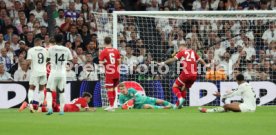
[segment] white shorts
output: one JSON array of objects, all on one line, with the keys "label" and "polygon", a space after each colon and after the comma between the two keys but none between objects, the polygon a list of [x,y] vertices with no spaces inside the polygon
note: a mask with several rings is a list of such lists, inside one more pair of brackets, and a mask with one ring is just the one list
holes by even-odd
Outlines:
[{"label": "white shorts", "polygon": [[50,75],[48,79],[48,82],[46,88],[52,90],[50,91],[55,90],[58,88],[59,90],[63,90],[65,88],[66,82],[66,77],[58,77],[52,76]]},{"label": "white shorts", "polygon": [[35,85],[33,86],[40,85],[45,85],[47,82],[47,76],[46,75],[44,76],[31,76],[30,78],[29,85]]},{"label": "white shorts", "polygon": [[252,105],[249,105],[242,103],[239,105],[239,107],[242,113],[243,112],[255,112],[256,108],[257,107],[252,107]]}]

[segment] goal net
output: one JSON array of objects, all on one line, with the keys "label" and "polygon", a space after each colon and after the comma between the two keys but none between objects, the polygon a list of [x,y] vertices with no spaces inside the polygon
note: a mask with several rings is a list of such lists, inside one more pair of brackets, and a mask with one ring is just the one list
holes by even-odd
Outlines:
[{"label": "goal net", "polygon": [[[204,61],[211,65],[211,68],[205,70],[202,66],[198,66],[198,75],[197,80],[194,84],[188,91],[185,103],[186,106],[217,105],[223,105],[219,98],[214,97],[212,94],[217,91],[224,93],[228,90],[237,88],[235,81],[235,76],[241,73],[253,86],[258,99],[258,105],[276,105],[276,90],[275,81],[276,77],[275,73],[276,67],[276,12],[268,11],[240,11],[230,12],[226,11],[220,12],[215,12],[209,11],[205,12],[162,12],[114,12],[110,17],[108,22],[110,27],[104,29],[108,30],[109,35],[112,34],[114,47],[118,48],[122,56],[121,81],[135,81],[141,84],[144,89],[147,96],[163,99],[175,103],[177,99],[172,92],[172,86],[175,80],[181,72],[181,64],[177,62],[171,64],[166,67],[157,66],[156,63],[172,58],[178,51],[178,44],[186,44],[189,48],[194,50]],[[103,98],[103,105],[107,105],[107,98]],[[240,98],[234,98],[226,102],[241,100]],[[98,26],[103,25],[99,21]]]}]

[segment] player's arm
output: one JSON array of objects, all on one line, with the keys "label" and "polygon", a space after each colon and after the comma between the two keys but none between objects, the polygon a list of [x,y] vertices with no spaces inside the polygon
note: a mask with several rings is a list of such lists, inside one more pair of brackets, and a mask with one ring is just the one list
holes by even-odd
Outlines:
[{"label": "player's arm", "polygon": [[159,65],[169,64],[174,62],[180,59],[182,59],[180,58],[184,56],[183,53],[184,52],[178,52],[174,57],[169,59],[165,61],[160,63]]},{"label": "player's arm", "polygon": [[103,50],[100,54],[99,59],[99,64],[102,65],[106,62],[104,60],[105,58],[105,52]]}]

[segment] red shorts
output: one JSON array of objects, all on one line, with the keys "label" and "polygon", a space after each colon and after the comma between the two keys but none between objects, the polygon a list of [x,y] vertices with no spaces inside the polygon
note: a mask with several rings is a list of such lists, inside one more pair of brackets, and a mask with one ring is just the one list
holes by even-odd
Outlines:
[{"label": "red shorts", "polygon": [[64,108],[64,112],[79,112],[80,110],[76,105],[72,104],[65,104]]},{"label": "red shorts", "polygon": [[113,88],[117,86],[119,83],[119,79],[120,81],[119,77],[117,78],[113,78],[106,76],[105,81],[105,88]]},{"label": "red shorts", "polygon": [[181,87],[184,86],[187,88],[190,88],[196,80],[197,79],[197,75],[194,75],[186,74],[182,72],[180,75],[175,81],[176,84]]}]

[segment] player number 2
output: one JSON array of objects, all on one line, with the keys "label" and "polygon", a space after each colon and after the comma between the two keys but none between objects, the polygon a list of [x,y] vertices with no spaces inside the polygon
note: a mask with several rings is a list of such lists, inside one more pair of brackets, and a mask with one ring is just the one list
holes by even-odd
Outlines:
[{"label": "player number 2", "polygon": [[44,61],[44,55],[42,53],[38,53],[38,64],[42,64]]},{"label": "player number 2", "polygon": [[115,60],[114,55],[115,57],[114,53],[110,53],[109,55],[111,64],[115,64]]},{"label": "player number 2", "polygon": [[193,61],[191,60],[192,58],[194,62],[195,60],[195,56],[194,52],[189,53],[191,52],[185,52],[186,57],[186,61]]}]

